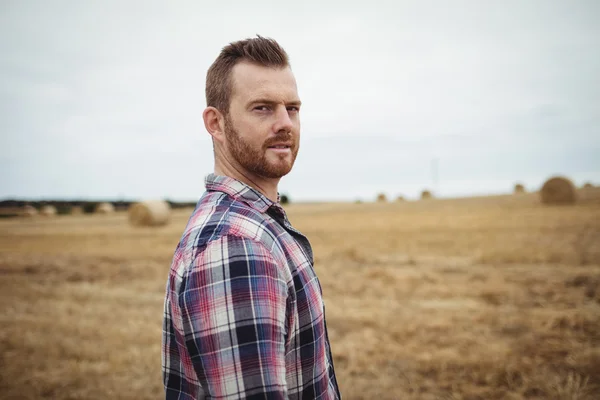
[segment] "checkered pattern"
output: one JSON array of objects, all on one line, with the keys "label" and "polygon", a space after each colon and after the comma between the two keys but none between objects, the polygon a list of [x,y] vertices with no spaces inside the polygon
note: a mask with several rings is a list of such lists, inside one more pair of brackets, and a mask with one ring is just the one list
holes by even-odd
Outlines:
[{"label": "checkered pattern", "polygon": [[340,399],[327,333],[321,288],[313,267],[313,253],[307,238],[291,226],[282,207],[245,184],[230,178],[211,174],[206,179],[206,190],[190,219],[174,255],[166,290],[164,313],[162,361],[166,399]]}]

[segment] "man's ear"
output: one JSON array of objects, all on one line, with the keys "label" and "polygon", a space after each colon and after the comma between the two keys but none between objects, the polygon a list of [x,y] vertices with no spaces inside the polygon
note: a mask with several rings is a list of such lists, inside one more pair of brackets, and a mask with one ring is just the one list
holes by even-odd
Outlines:
[{"label": "man's ear", "polygon": [[203,118],[205,127],[208,132],[213,138],[213,142],[216,141],[222,143],[225,139],[224,127],[224,123],[225,123],[223,114],[219,110],[214,107],[207,107],[203,113]]}]

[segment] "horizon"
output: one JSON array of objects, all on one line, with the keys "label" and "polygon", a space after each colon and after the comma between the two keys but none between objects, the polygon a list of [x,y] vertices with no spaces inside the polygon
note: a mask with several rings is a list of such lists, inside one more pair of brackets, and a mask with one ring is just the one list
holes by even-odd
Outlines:
[{"label": "horizon", "polygon": [[[128,203],[149,200],[162,200],[180,204],[185,203],[197,203],[200,198],[191,199],[164,197],[147,198],[133,197],[38,197],[26,197],[11,196],[0,198],[0,202],[14,201],[35,202],[109,202],[113,203],[124,202]],[[381,191],[373,194],[373,196],[328,198],[317,198],[301,197],[298,199],[288,192],[281,192],[280,190],[279,194],[288,196],[290,203],[306,204],[317,203],[353,203],[358,201],[367,202],[376,202],[378,194],[384,194],[388,202],[395,202],[401,195],[405,201],[420,201],[421,192],[415,195],[408,196],[401,193],[395,194],[391,194]],[[429,190],[432,194],[434,199],[446,200],[453,199],[463,199],[485,197],[507,196],[514,195],[514,186],[521,183],[525,188],[525,194],[531,194],[538,193],[541,189],[543,182],[537,187],[532,187],[525,184],[521,181],[515,181],[510,190],[473,193],[456,193],[452,195],[441,195],[432,190],[424,188],[423,190]],[[569,179],[574,185],[577,191],[583,189],[584,184],[590,183],[595,187],[599,187],[598,183],[593,181],[587,180],[576,181]],[[552,177],[559,176],[554,174]]]}]

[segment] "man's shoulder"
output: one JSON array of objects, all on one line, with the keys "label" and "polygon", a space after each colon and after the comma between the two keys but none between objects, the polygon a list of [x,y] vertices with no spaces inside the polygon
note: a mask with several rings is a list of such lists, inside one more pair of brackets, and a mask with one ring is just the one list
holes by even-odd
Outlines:
[{"label": "man's shoulder", "polygon": [[272,222],[267,216],[242,201],[237,200],[223,192],[206,192],[199,201],[196,208],[190,218],[179,244],[179,250],[183,251],[192,256],[202,251],[212,242],[219,241],[226,236],[231,236],[260,243],[268,248],[272,247],[276,235],[273,231]]}]

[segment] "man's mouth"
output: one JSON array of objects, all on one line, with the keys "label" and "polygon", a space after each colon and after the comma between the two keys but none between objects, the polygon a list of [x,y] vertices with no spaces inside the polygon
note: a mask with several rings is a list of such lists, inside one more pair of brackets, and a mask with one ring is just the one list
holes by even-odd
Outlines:
[{"label": "man's mouth", "polygon": [[280,151],[284,151],[289,150],[293,147],[293,143],[287,142],[280,142],[278,143],[274,143],[268,146],[267,148],[273,150]]}]

